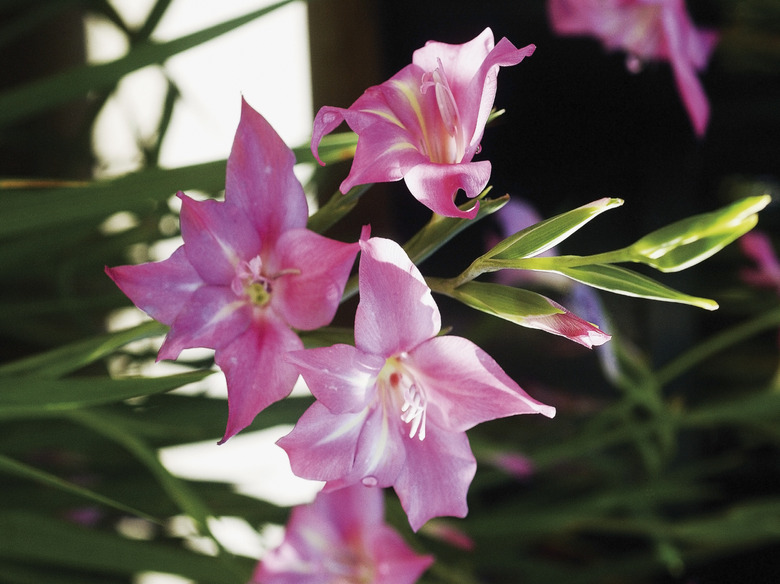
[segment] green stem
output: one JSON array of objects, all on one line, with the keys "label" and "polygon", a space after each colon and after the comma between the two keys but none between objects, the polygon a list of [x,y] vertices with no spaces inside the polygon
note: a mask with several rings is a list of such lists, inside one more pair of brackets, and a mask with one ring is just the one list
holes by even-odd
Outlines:
[{"label": "green stem", "polygon": [[466,270],[453,280],[453,289],[474,279],[484,273],[493,272],[505,269],[520,269],[544,271],[555,271],[561,268],[567,268],[598,264],[610,264],[633,261],[638,261],[630,254],[630,248],[626,248],[585,256],[566,255],[562,256],[538,257],[503,259],[487,258],[483,256],[475,260]]},{"label": "green stem", "polygon": [[767,329],[780,326],[780,307],[774,309],[759,315],[750,320],[723,331],[697,345],[660,369],[656,374],[659,385],[663,386],[713,355],[741,342]]}]

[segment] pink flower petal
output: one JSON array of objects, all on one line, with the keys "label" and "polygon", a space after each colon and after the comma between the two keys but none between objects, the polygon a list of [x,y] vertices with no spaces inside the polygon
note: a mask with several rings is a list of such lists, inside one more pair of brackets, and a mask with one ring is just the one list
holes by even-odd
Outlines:
[{"label": "pink flower petal", "polygon": [[312,504],[294,508],[287,526],[283,543],[263,557],[253,576],[252,582],[258,584],[331,584],[353,582],[362,582],[374,584],[413,584],[434,560],[429,556],[417,556],[393,529],[384,523],[384,498],[382,490],[357,485],[335,491],[320,493]]},{"label": "pink flower petal", "polygon": [[280,277],[273,282],[272,307],[283,316],[289,325],[302,330],[312,330],[327,325],[333,318],[341,300],[345,285],[359,248],[357,243],[348,244],[327,238],[306,229],[296,229],[285,232],[279,239],[271,269],[281,274],[291,272]]},{"label": "pink flower petal", "polygon": [[435,432],[430,430],[424,441],[408,440],[406,448],[406,461],[394,486],[413,530],[417,531],[424,523],[433,517],[442,516],[465,517],[468,511],[466,498],[468,489],[476,471],[476,461],[472,455],[466,434],[462,432],[447,432],[437,428]]},{"label": "pink flower petal", "polygon": [[189,262],[183,247],[179,247],[168,259],[160,262],[105,268],[107,274],[130,299],[138,307],[163,324],[171,325],[186,304],[193,292],[204,283],[199,275]]},{"label": "pink flower petal", "polygon": [[176,359],[183,349],[198,347],[217,349],[229,344],[249,326],[251,319],[251,309],[245,301],[237,298],[229,288],[220,286],[210,286],[206,285],[199,288],[192,294],[174,322],[158,354],[158,360],[167,359]]},{"label": "pink flower petal", "polygon": [[356,346],[363,351],[386,357],[410,350],[423,341],[437,334],[441,327],[441,317],[430,291],[419,271],[399,245],[391,240],[380,238],[372,238],[360,243],[362,254],[359,270],[360,286],[360,302],[356,311],[355,326]]},{"label": "pink flower petal", "polygon": [[466,211],[461,211],[454,202],[455,196],[459,190],[464,190],[467,197],[472,198],[480,194],[487,185],[490,177],[491,165],[489,161],[480,161],[450,165],[436,164],[430,163],[420,164],[411,169],[404,177],[406,183],[412,195],[434,212],[445,216],[472,219],[476,216],[479,208],[479,202],[475,201],[473,206]]},{"label": "pink flower petal", "polygon": [[377,375],[386,362],[384,358],[363,352],[350,345],[339,344],[334,346],[287,353],[287,360],[292,363],[303,377],[315,397],[331,412],[335,414],[362,412],[369,404],[369,400],[375,399],[373,388]]},{"label": "pink flower petal", "polygon": [[303,189],[293,172],[295,161],[294,155],[266,120],[242,99],[241,117],[228,161],[225,198],[226,203],[237,206],[253,224],[263,246],[273,247],[281,234],[286,230],[305,227],[308,216],[308,207]]},{"label": "pink flower petal", "polygon": [[278,445],[287,452],[293,473],[297,476],[308,479],[328,481],[335,480],[352,473],[357,445],[363,424],[369,413],[368,407],[359,413],[333,414],[319,401],[315,401],[300,418],[291,432],[277,441]]},{"label": "pink flower petal", "polygon": [[537,316],[530,316],[524,319],[521,325],[565,337],[584,346],[590,348],[604,344],[611,339],[611,335],[607,334],[593,324],[581,318],[549,298],[545,298],[552,307],[560,311],[553,314]]},{"label": "pink flower petal", "polygon": [[269,311],[262,320],[255,322],[230,344],[216,350],[215,361],[225,374],[227,380],[229,413],[226,430],[221,444],[250,424],[258,413],[271,404],[284,398],[291,392],[299,374],[284,358],[288,352],[303,349],[303,344],[296,334]]},{"label": "pink flower petal", "polygon": [[256,232],[244,213],[240,209],[215,200],[196,201],[179,192],[178,197],[182,200],[181,219],[181,230],[188,259],[204,280],[210,284],[229,285],[235,276],[237,264],[242,260],[247,261],[258,255],[261,249],[261,243]]},{"label": "pink flower petal", "polygon": [[428,404],[428,421],[449,431],[464,431],[483,421],[520,414],[539,413],[553,418],[556,409],[546,405],[530,397],[510,378],[490,356],[472,342],[464,338],[447,335],[429,339],[410,352],[408,364],[424,387]]}]

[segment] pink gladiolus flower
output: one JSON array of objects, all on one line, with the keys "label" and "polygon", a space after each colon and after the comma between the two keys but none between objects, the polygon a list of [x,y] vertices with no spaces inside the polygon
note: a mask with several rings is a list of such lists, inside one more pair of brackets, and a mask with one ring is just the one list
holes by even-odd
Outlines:
[{"label": "pink gladiolus flower", "polygon": [[468,197],[475,197],[486,187],[492,167],[488,161],[471,162],[477,152],[495,96],[499,67],[517,64],[536,50],[534,44],[518,49],[504,37],[495,46],[492,31],[486,28],[478,37],[464,44],[454,45],[431,41],[414,52],[412,62],[386,82],[370,88],[347,109],[327,106],[320,109],[315,118],[311,147],[318,160],[317,148],[323,137],[345,121],[359,136],[351,172],[339,187],[344,194],[355,185],[404,179],[412,195],[436,213],[447,216],[474,218],[478,210],[478,201],[469,211],[460,211],[453,201],[457,191],[462,188]]},{"label": "pink gladiolus flower", "polygon": [[587,34],[599,38],[607,49],[628,51],[627,65],[630,71],[637,72],[641,67],[642,62],[650,60],[664,60],[671,64],[677,86],[696,133],[701,136],[705,133],[709,118],[709,103],[695,72],[704,70],[719,37],[715,31],[696,29],[687,12],[684,0],[548,0],[549,14],[552,26],[558,34],[567,35]]},{"label": "pink gladiolus flower", "polygon": [[172,326],[158,354],[158,359],[176,359],[184,348],[203,347],[215,349],[215,360],[227,376],[229,415],[223,442],[248,425],[261,410],[289,394],[297,378],[296,369],[284,360],[285,352],[304,348],[293,329],[312,330],[330,323],[335,313],[359,245],[334,241],[305,229],[308,213],[304,191],[293,173],[294,155],[262,116],[243,101],[241,118],[227,165],[225,201],[196,201],[181,193],[181,230],[184,243],[166,261],[105,269],[110,277],[136,305],[158,321]]},{"label": "pink gladiolus flower", "polygon": [[282,544],[264,557],[253,575],[252,584],[335,584],[340,583],[413,584],[433,562],[433,557],[416,555],[397,533],[384,522],[384,500],[382,490],[357,485],[330,492],[321,492],[313,503],[293,509]]},{"label": "pink gladiolus flower", "polygon": [[415,531],[432,517],[446,515],[462,517],[467,513],[466,495],[477,466],[464,431],[481,422],[514,414],[541,413],[552,418],[556,410],[529,397],[486,353],[467,339],[454,336],[437,336],[441,327],[440,313],[420,272],[397,243],[386,239],[374,238],[360,242],[362,254],[359,271],[360,300],[355,319],[355,347],[344,344],[289,353],[287,358],[295,363],[317,400],[303,415],[291,433],[277,442],[288,453],[294,473],[304,478],[326,481],[326,491],[358,483],[382,487],[393,486]]}]

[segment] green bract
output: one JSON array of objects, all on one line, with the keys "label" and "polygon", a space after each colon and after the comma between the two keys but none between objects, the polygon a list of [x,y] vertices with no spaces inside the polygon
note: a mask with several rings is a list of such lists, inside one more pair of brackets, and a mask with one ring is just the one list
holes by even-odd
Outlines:
[{"label": "green bract", "polygon": [[706,259],[754,227],[758,221],[757,212],[763,209],[772,200],[768,194],[743,199],[719,210],[690,217],[657,230],[643,237],[628,248],[633,260],[644,263],[664,272],[673,272],[685,269]]}]

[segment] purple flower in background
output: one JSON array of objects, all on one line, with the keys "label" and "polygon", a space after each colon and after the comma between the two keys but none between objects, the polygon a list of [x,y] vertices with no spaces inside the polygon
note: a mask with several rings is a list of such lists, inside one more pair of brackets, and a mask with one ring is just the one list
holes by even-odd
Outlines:
[{"label": "purple flower in background", "polygon": [[628,53],[627,65],[630,71],[637,72],[644,61],[655,60],[668,61],[671,65],[677,86],[696,133],[701,136],[705,133],[709,118],[709,103],[696,73],[704,70],[718,39],[717,32],[696,28],[688,15],[684,0],[548,0],[548,10],[551,23],[556,33],[563,35],[591,35],[597,37],[608,50],[622,50]]},{"label": "purple flower in background", "polygon": [[360,242],[362,253],[359,270],[360,300],[355,319],[355,346],[342,345],[292,352],[287,357],[296,365],[317,400],[303,415],[291,433],[277,442],[287,451],[294,474],[306,478],[327,481],[325,490],[361,483],[381,487],[393,486],[415,531],[432,517],[446,515],[462,517],[467,513],[466,495],[477,466],[464,431],[483,421],[524,413],[541,413],[552,418],[556,410],[529,397],[486,353],[464,337],[440,336],[441,315],[420,272],[397,243],[387,239],[375,238]]},{"label": "purple flower in background", "polygon": [[315,118],[311,147],[318,160],[317,148],[322,138],[345,121],[359,137],[351,172],[340,187],[343,194],[356,185],[404,179],[412,195],[436,213],[447,216],[474,218],[478,210],[478,201],[467,211],[460,211],[453,201],[457,191],[462,188],[468,197],[475,197],[486,187],[492,167],[488,161],[471,162],[477,152],[496,93],[499,67],[516,65],[535,50],[534,44],[518,49],[504,37],[495,46],[492,31],[486,28],[478,37],[464,44],[454,45],[431,41],[414,52],[412,62],[386,82],[370,88],[347,109],[327,106],[320,109]]},{"label": "purple flower in background", "polygon": [[308,213],[304,191],[293,173],[294,155],[265,119],[243,101],[241,118],[227,165],[225,201],[197,201],[181,193],[181,230],[184,243],[165,261],[105,269],[109,276],[136,305],[157,320],[171,327],[159,352],[158,359],[176,359],[184,348],[203,347],[215,349],[215,360],[227,377],[229,416],[223,442],[248,425],[261,410],[289,394],[297,378],[297,370],[283,359],[287,351],[302,349],[304,345],[292,329],[313,330],[331,322],[359,247],[357,243],[348,244],[332,240],[305,229]]},{"label": "purple flower in background", "polygon": [[414,584],[433,561],[432,556],[420,556],[413,552],[398,534],[384,522],[383,490],[356,485],[330,492],[321,492],[312,504],[293,508],[282,544],[263,557],[252,578],[252,584]]}]

